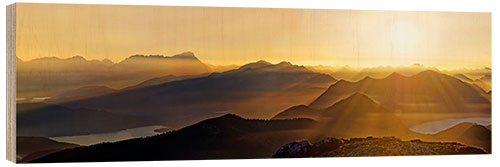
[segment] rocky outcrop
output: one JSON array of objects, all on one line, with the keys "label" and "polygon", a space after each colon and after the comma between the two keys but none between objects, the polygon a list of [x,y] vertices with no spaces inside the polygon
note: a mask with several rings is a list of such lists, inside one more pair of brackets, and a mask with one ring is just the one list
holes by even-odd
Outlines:
[{"label": "rocky outcrop", "polygon": [[275,158],[288,158],[311,157],[345,157],[368,156],[393,156],[416,155],[443,155],[466,154],[487,154],[485,150],[478,148],[464,145],[459,143],[431,142],[426,142],[418,140],[405,141],[392,137],[377,138],[369,137],[367,138],[353,138],[349,139],[327,138],[315,143],[314,144],[306,140],[302,141],[295,141],[281,147],[272,157]]}]

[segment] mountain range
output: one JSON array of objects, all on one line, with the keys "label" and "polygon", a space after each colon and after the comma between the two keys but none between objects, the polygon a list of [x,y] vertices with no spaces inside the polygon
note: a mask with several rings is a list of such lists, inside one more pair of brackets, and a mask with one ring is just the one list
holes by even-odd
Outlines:
[{"label": "mountain range", "polygon": [[273,64],[263,61],[259,61],[242,66],[237,69],[219,73],[213,73],[207,76],[174,81],[133,89],[127,89],[106,95],[58,104],[71,108],[85,108],[100,109],[114,113],[143,116],[151,118],[150,121],[173,127],[182,127],[203,119],[227,113],[234,113],[249,118],[268,118],[274,115],[279,111],[293,105],[309,103],[336,80],[328,75],[310,71],[302,66],[293,65],[287,62]]},{"label": "mountain range", "polygon": [[[450,118],[491,116],[491,91],[486,91],[476,83],[491,83],[491,77],[487,75],[488,69],[479,70],[475,76],[483,76],[475,79],[468,78],[472,73],[457,73],[449,76],[447,72],[418,65],[385,69],[381,68],[366,68],[355,74],[346,66],[340,80],[336,80],[333,73],[325,74],[319,70],[284,62],[273,64],[262,60],[221,72],[211,72],[212,66],[204,64],[195,57],[193,53],[188,52],[172,56],[152,55],[134,55],[117,64],[107,60],[87,60],[82,57],[75,57],[67,59],[43,58],[25,62],[18,59],[18,78],[21,86],[18,97],[28,97],[32,95],[48,95],[42,103],[17,102],[17,136],[28,141],[51,143],[50,147],[24,153],[23,157],[32,154],[25,162],[70,162],[190,159],[267,158],[283,149],[309,150],[307,154],[276,156],[274,157],[399,155],[486,153],[491,152],[491,125],[487,127],[471,123],[462,123],[435,134],[422,134],[411,131],[408,127],[419,123]],[[151,125],[160,125],[168,127],[169,131],[159,135],[81,147],[68,143],[55,142],[43,137],[75,136],[110,132]],[[296,142],[286,145],[292,141],[305,139],[309,141]],[[337,74],[341,74],[342,70],[336,70]]]},{"label": "mountain range", "polygon": [[76,56],[69,58],[63,59],[55,57],[47,57],[24,61],[18,58],[16,63],[17,87],[17,91],[18,97],[26,98],[41,97],[49,97],[62,92],[88,86],[106,86],[115,89],[121,89],[155,77],[159,77],[169,75],[192,75],[205,73],[209,73],[210,69],[190,52],[186,52],[172,56],[152,55],[147,56],[143,55],[134,55],[118,63],[114,63],[107,59],[101,60],[88,60],[81,56]]},{"label": "mountain range", "polygon": [[204,119],[222,115],[226,113],[235,113],[248,118],[268,118],[280,111],[290,106],[309,103],[336,80],[327,75],[310,71],[302,66],[293,65],[287,62],[273,64],[263,61],[258,61],[227,72],[217,73],[179,76],[169,75],[150,79],[119,90],[103,86],[89,86],[67,91],[56,95],[42,103],[18,103],[18,133],[27,136],[67,136],[109,132],[142,126],[163,125],[176,129],[181,128]]},{"label": "mountain range", "polygon": [[[393,112],[404,119],[405,123],[412,124],[419,123],[423,121],[433,121],[430,119],[442,119],[446,117],[460,116],[488,116],[491,111],[491,103],[488,97],[491,96],[483,91],[479,91],[471,85],[453,77],[435,71],[427,70],[408,77],[402,75],[397,73],[394,73],[382,79],[375,79],[370,77],[366,77],[358,82],[352,82],[341,80],[332,85],[321,95],[309,105],[310,108],[317,109],[324,109],[349,96],[357,92],[367,95],[383,107]],[[419,119],[413,119],[416,114],[421,115]]]}]

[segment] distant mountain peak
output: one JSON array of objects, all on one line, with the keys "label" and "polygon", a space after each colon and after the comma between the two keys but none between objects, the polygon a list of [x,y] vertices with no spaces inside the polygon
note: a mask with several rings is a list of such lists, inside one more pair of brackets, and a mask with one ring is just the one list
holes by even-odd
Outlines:
[{"label": "distant mountain peak", "polygon": [[437,71],[431,70],[425,70],[423,71],[418,73],[414,76],[425,76],[434,75],[438,75],[441,74]]},{"label": "distant mountain peak", "polygon": [[83,57],[84,56],[77,55],[75,56],[74,56],[70,58],[66,59],[67,60],[73,60],[82,61],[86,61],[88,60]]},{"label": "distant mountain peak", "polygon": [[346,100],[355,101],[361,100],[366,101],[372,102],[375,103],[371,98],[364,94],[359,92],[355,92],[354,94],[347,98],[346,99]]},{"label": "distant mountain peak", "polygon": [[259,68],[272,65],[272,64],[268,62],[263,60],[259,60],[259,61],[251,63],[249,63],[240,67],[239,69],[257,68]]},{"label": "distant mountain peak", "polygon": [[259,64],[263,64],[270,65],[272,64],[264,60],[260,60],[254,63]]},{"label": "distant mountain peak", "polygon": [[112,61],[106,58],[100,61],[103,63],[108,64],[114,64]]},{"label": "distant mountain peak", "polygon": [[219,119],[245,119],[237,115],[232,113],[227,113],[229,114],[226,114],[220,117],[217,118]]},{"label": "distant mountain peak", "polygon": [[276,65],[293,65],[289,62],[287,61],[283,61],[278,64]]},{"label": "distant mountain peak", "polygon": [[63,59],[53,56],[51,57],[42,57],[31,60],[33,61],[37,61],[52,60],[61,60]]},{"label": "distant mountain peak", "polygon": [[177,54],[171,57],[171,58],[175,58],[190,59],[197,59],[197,57],[195,57],[194,53],[189,51],[188,52],[184,52],[180,54]]},{"label": "distant mountain peak", "polygon": [[167,59],[171,58],[178,59],[194,59],[199,60],[195,56],[193,52],[182,52],[184,53],[177,54],[173,56],[155,55],[145,55],[139,54],[133,55],[126,59],[141,58],[152,58]]}]

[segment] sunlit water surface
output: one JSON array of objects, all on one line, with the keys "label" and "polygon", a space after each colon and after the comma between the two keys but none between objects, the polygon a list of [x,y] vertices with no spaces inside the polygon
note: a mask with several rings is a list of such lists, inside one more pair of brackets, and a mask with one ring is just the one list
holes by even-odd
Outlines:
[{"label": "sunlit water surface", "polygon": [[74,136],[52,137],[51,139],[61,142],[73,143],[85,146],[101,143],[106,142],[113,142],[130,139],[134,138],[152,136],[158,134],[158,132],[154,132],[155,129],[167,128],[164,126],[155,125],[157,126],[148,126],[130,129],[123,130],[114,132],[94,134],[86,135]]}]

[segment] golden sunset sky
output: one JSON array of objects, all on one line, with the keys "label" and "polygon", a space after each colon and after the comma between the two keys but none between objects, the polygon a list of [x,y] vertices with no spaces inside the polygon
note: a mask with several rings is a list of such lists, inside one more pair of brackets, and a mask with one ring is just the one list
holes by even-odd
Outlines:
[{"label": "golden sunset sky", "polygon": [[156,54],[171,55],[191,50],[203,62],[215,65],[244,64],[252,61],[265,60],[275,63],[282,61],[289,61],[295,64],[308,65],[348,65],[354,67],[360,67],[386,65],[409,65],[417,63],[440,68],[464,68],[491,67],[491,13],[423,12],[296,9],[237,8],[191,7],[139,6],[29,4],[22,3],[17,5],[17,56],[23,60],[29,60],[41,57],[57,57],[66,58],[79,55],[89,59],[108,59],[118,62],[134,54]]}]

